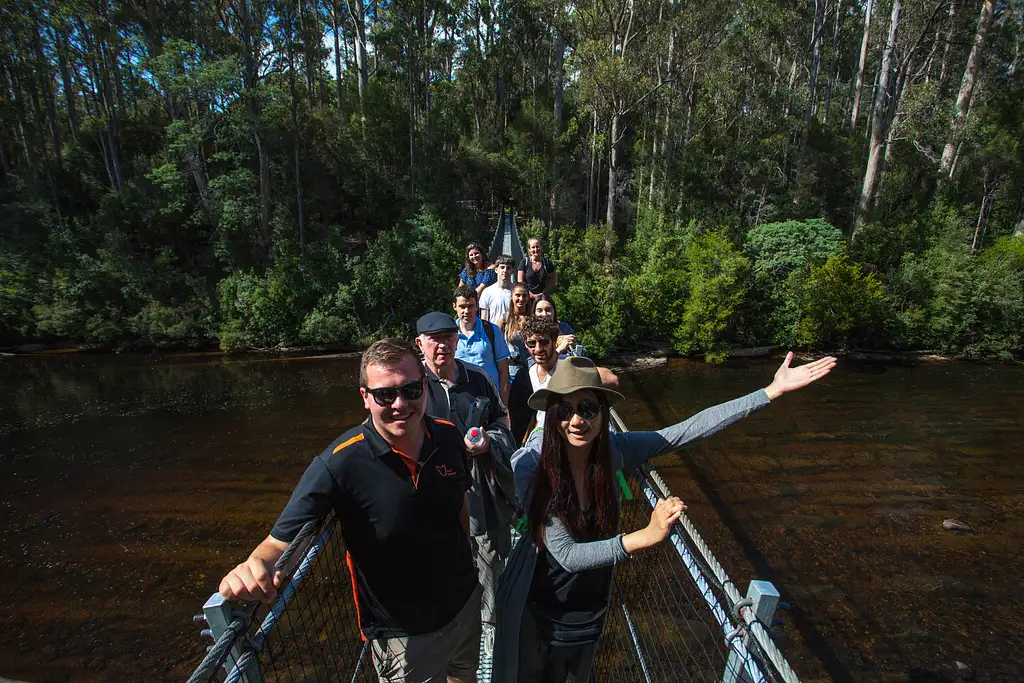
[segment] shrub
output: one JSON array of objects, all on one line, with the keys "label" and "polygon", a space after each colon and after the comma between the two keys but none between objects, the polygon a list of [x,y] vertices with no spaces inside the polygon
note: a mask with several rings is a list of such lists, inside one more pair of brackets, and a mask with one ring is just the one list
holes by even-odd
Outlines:
[{"label": "shrub", "polygon": [[965,247],[955,250],[932,248],[919,255],[908,255],[890,283],[898,305],[897,320],[900,324],[904,343],[911,346],[976,357],[995,354],[1006,355],[1021,347],[1024,330],[1024,237],[1002,238],[992,247],[976,255]]},{"label": "shrub", "polygon": [[859,264],[851,263],[845,253],[831,255],[823,265],[810,267],[808,271],[795,271],[788,281],[797,315],[797,321],[793,336],[797,343],[806,346],[835,345],[845,347],[856,341],[873,337],[885,320],[888,300],[878,279]]},{"label": "shrub", "polygon": [[683,310],[683,319],[673,336],[676,349],[682,353],[704,352],[707,361],[718,362],[724,359],[725,342],[721,337],[733,321],[743,299],[745,291],[745,278],[750,263],[726,237],[723,230],[694,238],[687,247],[685,269],[690,288]]}]

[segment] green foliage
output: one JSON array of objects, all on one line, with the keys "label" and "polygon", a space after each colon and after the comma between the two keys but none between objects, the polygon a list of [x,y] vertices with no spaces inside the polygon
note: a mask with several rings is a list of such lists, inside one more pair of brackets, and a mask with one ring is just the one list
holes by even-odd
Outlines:
[{"label": "green foliage", "polygon": [[860,264],[850,262],[846,254],[841,252],[831,255],[823,265],[813,265],[805,275],[802,271],[794,271],[787,282],[797,314],[797,321],[793,336],[796,342],[803,346],[819,347],[823,346],[847,348],[858,341],[872,339],[886,319],[888,301],[881,284],[873,274],[865,271]]},{"label": "green foliage", "polygon": [[920,255],[908,255],[892,280],[891,286],[899,309],[898,320],[902,326],[903,342],[909,346],[968,356],[1005,355],[1020,348],[1024,337],[1024,238],[1008,236],[980,254],[974,254],[965,247],[955,252],[933,247]]},{"label": "green foliage", "polygon": [[751,259],[754,272],[767,274],[776,280],[782,280],[791,272],[808,264],[820,264],[839,250],[844,242],[842,232],[820,218],[801,221],[792,220],[781,222],[763,224],[748,231],[745,250]]},{"label": "green foliage", "polygon": [[724,359],[724,351],[727,345],[723,335],[731,325],[744,296],[745,276],[749,268],[749,262],[727,238],[722,230],[695,237],[686,249],[686,271],[689,284],[689,294],[683,312],[682,322],[673,335],[675,348],[682,353],[704,352],[707,361],[718,362]]}]

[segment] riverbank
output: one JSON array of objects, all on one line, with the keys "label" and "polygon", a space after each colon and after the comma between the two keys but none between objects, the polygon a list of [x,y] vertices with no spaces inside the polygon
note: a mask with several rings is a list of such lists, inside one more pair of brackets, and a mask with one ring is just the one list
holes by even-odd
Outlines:
[{"label": "riverbank", "polygon": [[[219,356],[227,360],[255,356],[270,358],[322,357],[327,358],[356,358],[366,348],[342,345],[327,345],[263,348],[250,348],[230,352],[222,351],[215,339],[186,341],[162,342],[136,341],[115,345],[81,344],[69,341],[0,347],[0,357],[29,356],[56,356],[69,354],[112,355],[135,355],[164,354],[170,357]],[[877,349],[796,350],[795,355],[798,360],[810,360],[827,354],[850,360],[907,364],[922,362],[946,362],[960,360],[975,362],[1004,362],[1018,364],[1024,362],[1024,353],[1015,354],[1009,358],[997,356],[974,357],[944,354],[931,350],[916,351]],[[651,344],[637,352],[624,352],[594,359],[618,371],[639,370],[664,366],[670,358],[703,359],[703,354],[684,356],[677,353],[667,344]],[[727,349],[724,354],[728,360],[762,358],[780,355],[785,351],[781,345]]]}]

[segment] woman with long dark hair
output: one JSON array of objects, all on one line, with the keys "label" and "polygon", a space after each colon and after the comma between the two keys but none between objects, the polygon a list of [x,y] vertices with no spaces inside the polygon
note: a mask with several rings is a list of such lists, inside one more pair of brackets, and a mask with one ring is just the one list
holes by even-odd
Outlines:
[{"label": "woman with long dark hair", "polygon": [[510,307],[505,317],[496,323],[503,331],[510,354],[509,364],[510,380],[513,380],[519,371],[528,367],[530,356],[521,337],[522,326],[528,316],[530,299],[528,289],[524,283],[518,282],[513,287],[511,294]]},{"label": "woman with long dark hair", "polygon": [[497,275],[492,264],[488,262],[486,253],[480,243],[471,243],[466,247],[464,259],[464,267],[459,276],[459,281],[456,286],[463,284],[476,289],[478,297],[488,285],[494,284],[497,280]]},{"label": "woman with long dark hair", "polygon": [[655,432],[609,432],[610,406],[623,396],[603,386],[597,369],[590,359],[574,357],[560,361],[547,386],[530,396],[529,408],[546,411],[545,427],[534,431],[512,458],[520,504],[528,512],[524,536],[514,549],[498,587],[493,679],[497,683],[585,683],[589,678],[595,652],[607,612],[615,564],[628,558],[635,551],[661,543],[685,507],[677,498],[658,502],[647,528],[624,534],[619,532],[620,508],[615,472],[630,473],[651,458],[710,435],[763,408],[784,393],[800,388],[828,374],[836,360],[830,356],[797,368],[790,367],[793,356],[789,353],[769,386],[738,399],[709,408],[683,422]]}]

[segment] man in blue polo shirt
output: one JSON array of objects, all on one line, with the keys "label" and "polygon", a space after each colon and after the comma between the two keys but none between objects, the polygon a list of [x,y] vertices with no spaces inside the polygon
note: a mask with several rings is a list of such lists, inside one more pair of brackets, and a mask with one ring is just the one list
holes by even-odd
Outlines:
[{"label": "man in blue polo shirt", "polygon": [[510,384],[509,373],[509,361],[510,353],[503,334],[493,323],[481,320],[478,314],[478,296],[474,288],[461,284],[455,291],[453,297],[453,306],[459,326],[459,335],[456,358],[480,367],[488,376],[498,389],[503,403],[507,404]]},{"label": "man in blue polo shirt", "polygon": [[269,535],[245,560],[221,580],[219,591],[228,600],[274,600],[282,580],[274,565],[306,522],[324,518],[333,508],[348,553],[361,632],[371,642],[376,673],[381,683],[475,683],[479,660],[481,592],[469,537],[469,506],[466,492],[471,483],[464,460],[464,435],[449,421],[426,417],[426,374],[415,347],[401,340],[385,339],[372,344],[363,355],[360,373],[360,393],[371,418],[340,436],[311,462]]}]

